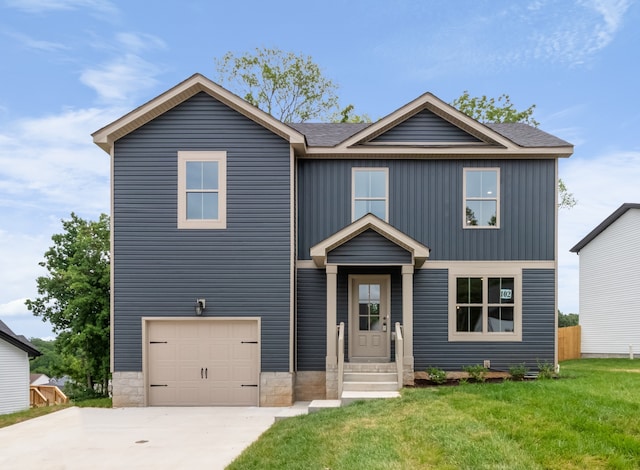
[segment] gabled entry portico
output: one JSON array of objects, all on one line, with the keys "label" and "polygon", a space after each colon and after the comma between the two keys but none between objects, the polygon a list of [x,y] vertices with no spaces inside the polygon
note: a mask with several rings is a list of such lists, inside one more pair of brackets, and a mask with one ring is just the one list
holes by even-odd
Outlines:
[{"label": "gabled entry portico", "polygon": [[[404,383],[411,383],[413,379],[413,275],[415,267],[421,267],[429,256],[428,248],[372,214],[367,214],[311,248],[311,256],[318,267],[325,267],[327,279],[326,306],[327,323],[326,364],[326,398],[338,398],[338,357],[337,334],[338,289],[345,287],[338,285],[339,271],[349,272],[347,289],[349,293],[347,330],[349,362],[389,362],[393,329],[391,306],[391,272],[401,271],[401,320],[404,337]],[[397,312],[393,312],[398,320]]]}]

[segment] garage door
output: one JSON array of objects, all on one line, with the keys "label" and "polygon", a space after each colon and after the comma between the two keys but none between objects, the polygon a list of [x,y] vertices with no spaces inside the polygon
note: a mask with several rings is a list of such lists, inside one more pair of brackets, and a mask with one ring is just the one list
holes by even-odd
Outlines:
[{"label": "garage door", "polygon": [[154,320],[147,322],[148,403],[152,406],[214,406],[223,405],[258,406],[259,358],[258,320]]}]

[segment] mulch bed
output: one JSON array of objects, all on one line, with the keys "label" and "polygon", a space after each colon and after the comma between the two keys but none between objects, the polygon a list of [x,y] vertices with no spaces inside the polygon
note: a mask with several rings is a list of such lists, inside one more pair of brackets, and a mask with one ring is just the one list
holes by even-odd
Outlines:
[{"label": "mulch bed", "polygon": [[[470,378],[468,372],[458,371],[453,372],[447,372],[447,379],[444,383],[438,384],[430,380],[429,380],[427,372],[416,372],[413,387],[418,388],[432,387],[449,386],[456,386],[460,384],[460,381],[466,379],[468,383],[476,383],[474,379]],[[500,383],[511,378],[510,373],[499,371],[488,371],[485,376],[484,383]],[[533,378],[529,377],[523,380],[536,380]]]}]

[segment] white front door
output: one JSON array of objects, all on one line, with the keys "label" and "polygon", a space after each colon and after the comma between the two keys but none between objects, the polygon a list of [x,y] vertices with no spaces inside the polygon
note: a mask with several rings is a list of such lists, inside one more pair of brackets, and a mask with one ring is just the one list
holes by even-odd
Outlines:
[{"label": "white front door", "polygon": [[390,275],[351,275],[349,279],[349,357],[351,361],[385,362],[390,360]]}]

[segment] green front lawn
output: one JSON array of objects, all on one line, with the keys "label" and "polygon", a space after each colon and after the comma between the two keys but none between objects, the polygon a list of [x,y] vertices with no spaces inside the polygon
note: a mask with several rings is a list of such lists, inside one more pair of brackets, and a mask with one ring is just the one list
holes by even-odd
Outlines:
[{"label": "green front lawn", "polygon": [[596,468],[627,469],[640,468],[640,361],[587,359],[561,363],[561,379],[487,384],[468,384],[460,386],[403,390],[401,399],[354,403],[346,407],[288,419],[278,422],[231,464],[228,469],[415,469],[420,468],[465,469],[572,469]]}]

